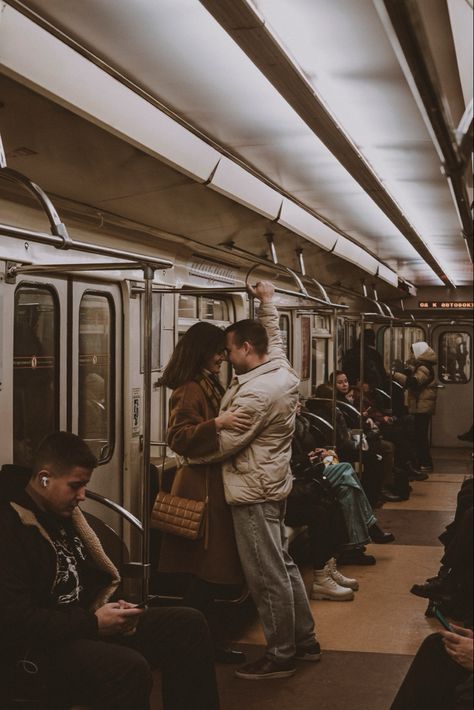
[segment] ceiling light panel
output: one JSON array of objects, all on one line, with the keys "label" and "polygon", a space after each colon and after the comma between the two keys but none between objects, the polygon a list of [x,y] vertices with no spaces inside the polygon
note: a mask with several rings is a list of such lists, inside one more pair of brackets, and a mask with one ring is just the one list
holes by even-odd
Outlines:
[{"label": "ceiling light panel", "polygon": [[278,223],[328,251],[332,250],[335,244],[339,234],[295,203],[285,198],[282,207]]},{"label": "ceiling light panel", "polygon": [[222,157],[209,183],[209,187],[249,208],[254,210],[270,219],[275,219],[280,211],[283,196],[254,176],[242,167],[226,158]]},{"label": "ceiling light panel", "polygon": [[333,253],[358,266],[369,273],[373,275],[377,273],[379,262],[373,257],[362,249],[358,245],[343,237],[339,236],[334,248]]}]

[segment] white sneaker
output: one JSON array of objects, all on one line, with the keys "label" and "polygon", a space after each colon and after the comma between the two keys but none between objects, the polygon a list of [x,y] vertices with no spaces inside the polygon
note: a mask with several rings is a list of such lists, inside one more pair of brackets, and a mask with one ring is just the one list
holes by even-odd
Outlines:
[{"label": "white sneaker", "polygon": [[313,583],[310,595],[310,598],[314,600],[321,600],[348,601],[354,599],[354,593],[352,589],[341,586],[333,579],[330,573],[328,565],[326,565],[323,570],[314,570]]},{"label": "white sneaker", "polygon": [[337,569],[336,562],[335,558],[331,558],[327,563],[327,567],[332,578],[337,584],[343,587],[349,588],[355,591],[359,590],[359,584],[357,580],[353,578],[349,578],[345,576]]}]

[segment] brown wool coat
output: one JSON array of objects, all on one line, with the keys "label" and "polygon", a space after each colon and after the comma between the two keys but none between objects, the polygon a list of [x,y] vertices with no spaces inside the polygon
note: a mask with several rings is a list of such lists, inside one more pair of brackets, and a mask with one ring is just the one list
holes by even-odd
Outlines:
[{"label": "brown wool coat", "polygon": [[[172,494],[197,500],[205,500],[206,474],[208,474],[207,549],[204,538],[192,541],[168,534],[163,535],[159,566],[160,572],[191,573],[209,582],[221,584],[242,584],[242,574],[236,546],[230,508],[225,501],[221,467],[220,463],[185,465],[180,462],[172,487]],[[181,456],[192,457],[203,456],[218,449],[218,438],[214,420],[218,413],[216,405],[197,382],[190,382],[174,390],[171,398],[169,426],[167,438],[169,447]]]}]

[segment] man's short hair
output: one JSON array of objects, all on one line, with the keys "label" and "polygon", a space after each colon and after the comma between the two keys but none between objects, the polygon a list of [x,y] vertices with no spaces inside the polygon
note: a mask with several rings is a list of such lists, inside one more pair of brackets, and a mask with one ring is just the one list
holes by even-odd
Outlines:
[{"label": "man's short hair", "polygon": [[34,455],[32,468],[34,474],[49,466],[54,474],[59,475],[64,475],[77,466],[92,471],[97,465],[97,459],[83,440],[78,436],[72,433],[63,431],[48,434],[40,443]]},{"label": "man's short hair", "polygon": [[258,321],[251,319],[243,319],[227,327],[225,333],[234,333],[234,341],[240,348],[246,342],[250,343],[258,355],[263,355],[267,353],[268,349],[268,336],[265,327]]}]

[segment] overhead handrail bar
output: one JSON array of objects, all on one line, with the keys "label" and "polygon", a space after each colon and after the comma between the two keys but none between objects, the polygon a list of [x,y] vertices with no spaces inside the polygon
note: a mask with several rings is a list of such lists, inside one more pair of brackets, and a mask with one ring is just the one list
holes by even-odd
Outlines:
[{"label": "overhead handrail bar", "polygon": [[[334,304],[327,300],[327,301],[308,294],[307,290],[298,274],[288,267],[281,264],[273,264],[270,266],[275,266],[287,273],[293,278],[300,290],[298,291],[293,291],[286,289],[275,287],[276,291],[283,294],[311,300],[322,305],[334,308],[339,308],[344,309],[345,307],[338,304]],[[249,284],[249,278],[252,272],[260,266],[262,265],[258,263],[252,266],[248,271],[245,278],[246,287]]]},{"label": "overhead handrail bar", "polygon": [[[69,249],[112,258],[116,258],[135,261],[139,264],[147,263],[153,266],[157,269],[167,269],[173,267],[173,262],[167,259],[159,258],[115,248],[92,244],[71,239],[68,240],[67,247]],[[60,237],[43,232],[34,230],[25,229],[10,225],[0,224],[0,235],[12,237],[16,237],[52,246],[56,248],[64,248],[63,241]]]},{"label": "overhead handrail bar", "polygon": [[13,182],[21,184],[24,187],[35,197],[48,219],[52,235],[59,237],[62,241],[62,248],[68,248],[70,238],[66,227],[60,218],[52,202],[48,196],[41,188],[22,173],[7,166],[6,156],[0,134],[0,176]]},{"label": "overhead handrail bar", "polygon": [[[327,301],[328,305],[329,305],[333,306],[338,304],[333,304],[330,300],[326,290],[322,284],[316,279],[313,277],[308,277],[310,281],[316,285],[320,291],[324,299]],[[342,307],[344,306],[339,306]]]},{"label": "overhead handrail bar", "polygon": [[119,514],[123,518],[142,534],[143,534],[143,526],[140,520],[122,506],[114,501],[95,492],[90,489],[86,489],[86,497],[99,503]]},{"label": "overhead handrail bar", "polygon": [[21,265],[13,264],[7,267],[7,278],[14,278],[19,274],[56,273],[75,271],[134,270],[143,269],[143,265],[138,263],[122,262],[108,262],[104,263],[85,263],[26,265]]}]

